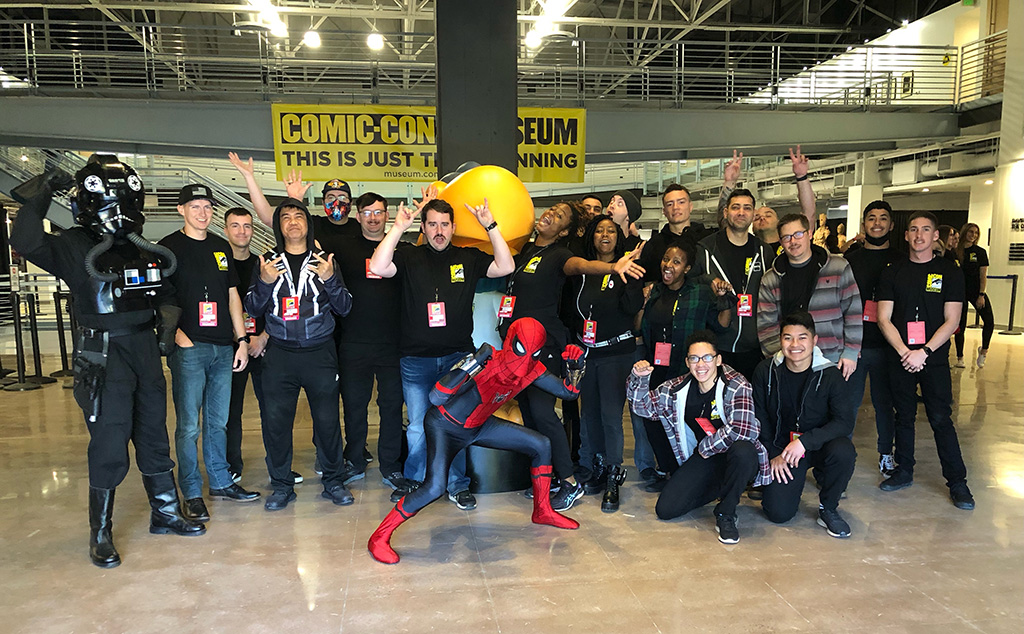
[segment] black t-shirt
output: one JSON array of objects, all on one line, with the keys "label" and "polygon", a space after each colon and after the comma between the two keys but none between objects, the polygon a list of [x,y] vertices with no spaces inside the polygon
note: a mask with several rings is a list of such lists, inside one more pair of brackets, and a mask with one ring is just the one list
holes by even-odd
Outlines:
[{"label": "black t-shirt", "polygon": [[325,215],[310,215],[314,237],[323,251],[337,253],[338,247],[338,241],[347,238],[361,236],[362,232],[360,225],[354,217],[350,216],[346,222],[340,225],[332,223]]},{"label": "black t-shirt", "polygon": [[787,271],[781,282],[781,292],[780,315],[789,315],[799,310],[806,311],[815,286],[820,268],[814,264],[814,258],[812,257],[798,265],[788,263]]},{"label": "black t-shirt", "polygon": [[284,254],[288,264],[288,270],[283,274],[287,275],[290,270],[293,279],[297,280],[301,273],[302,266],[309,254],[309,251],[298,254],[294,254],[287,252]]},{"label": "black t-shirt", "polygon": [[533,242],[529,242],[515,258],[516,270],[508,278],[506,294],[516,297],[512,317],[499,320],[499,332],[503,339],[512,322],[523,317],[531,317],[538,320],[547,331],[548,345],[560,349],[565,347],[567,340],[567,329],[559,317],[559,305],[562,289],[566,279],[564,271],[565,264],[573,255],[569,249],[558,244],[539,247]]},{"label": "black t-shirt", "polygon": [[718,416],[715,401],[716,391],[714,387],[705,393],[701,392],[699,384],[694,379],[688,391],[684,415],[684,421],[694,433],[698,443],[708,435],[697,420],[698,418],[703,419],[717,430],[724,425]]},{"label": "black t-shirt", "polygon": [[[629,283],[623,283],[621,278],[616,274],[582,276],[582,287],[579,282],[575,287],[577,291],[576,302],[578,309],[578,321],[575,327],[577,341],[582,341],[583,336],[584,320],[596,321],[595,343],[599,343],[632,332],[634,318],[643,305],[642,281],[627,277]],[[598,348],[591,349],[589,355],[593,357],[602,357],[633,352],[635,348],[635,337],[629,336],[622,341]]]},{"label": "black t-shirt", "polygon": [[[893,307],[891,320],[909,349],[920,349],[944,322],[944,305],[949,302],[962,302],[964,295],[964,278],[962,272],[955,264],[943,258],[933,257],[928,263],[914,263],[908,258],[903,258],[895,262],[882,273],[876,294],[878,301],[893,301]],[[923,320],[925,327],[924,341],[909,342],[907,323]],[[929,357],[942,360],[948,357],[949,340]]]},{"label": "black t-shirt", "polygon": [[672,233],[667,223],[659,232],[654,232],[644,247],[639,263],[645,270],[644,282],[656,282],[661,280],[660,264],[668,247],[689,244],[696,259],[697,243],[709,233],[701,223],[693,223],[684,228],[681,234]]},{"label": "black t-shirt", "polygon": [[[239,278],[235,268],[230,245],[224,238],[208,233],[203,241],[195,240],[179,229],[160,240],[160,244],[170,249],[177,256],[178,266],[175,272],[169,279],[174,288],[178,304],[183,311],[178,326],[192,341],[220,345],[233,345],[235,338],[229,308],[229,289],[239,287]],[[200,302],[203,302],[207,314],[200,316]],[[201,325],[201,318],[203,322],[217,325]]]},{"label": "black t-shirt", "polygon": [[989,261],[986,250],[979,246],[974,246],[964,249],[963,261],[960,263],[962,268],[965,283],[966,297],[970,300],[975,300],[980,293],[981,284],[980,275],[980,269],[984,266],[989,266]]},{"label": "black t-shirt", "polygon": [[[337,242],[338,251],[333,251],[335,266],[341,273],[347,287],[353,298],[352,308],[348,315],[339,319],[339,340],[342,345],[351,344],[379,346],[397,351],[401,327],[400,314],[401,310],[402,286],[399,278],[380,278],[369,272],[369,260],[379,243],[368,239],[361,235],[342,239]],[[402,250],[413,246],[406,242],[399,242],[397,249]]]},{"label": "black t-shirt", "polygon": [[662,294],[657,297],[654,302],[648,303],[645,309],[645,313],[654,341],[646,343],[650,349],[651,355],[653,355],[654,344],[658,342],[671,342],[674,318],[673,310],[678,299],[682,288],[674,290],[665,287]]},{"label": "black t-shirt", "polygon": [[785,443],[789,443],[788,432],[799,431],[799,415],[803,396],[806,390],[808,381],[813,373],[810,367],[802,372],[794,372],[789,369],[784,361],[779,367],[779,390],[781,419],[780,424],[782,430],[786,435]]},{"label": "black t-shirt", "polygon": [[[878,249],[859,248],[853,251],[848,251],[845,256],[855,277],[861,297],[866,306],[867,301],[877,301],[876,295],[877,289],[882,273],[901,256],[894,248]],[[888,345],[876,322],[864,321],[862,347],[867,348],[883,348]]]},{"label": "black t-shirt", "polygon": [[[451,246],[440,253],[427,244],[396,250],[393,260],[402,286],[402,306],[400,352],[401,356],[438,357],[454,353],[472,351],[473,316],[472,311],[476,282],[487,275],[487,269],[494,260],[492,256],[477,249]],[[445,323],[434,327],[429,326],[431,315],[436,323]],[[442,321],[441,316],[442,307],[444,316]]]},{"label": "black t-shirt", "polygon": [[[760,244],[749,235],[745,244],[741,246],[734,245],[729,239],[726,230],[719,230],[717,238],[721,255],[719,259],[734,288],[738,294],[745,287],[750,268],[754,258],[758,253]],[[752,291],[756,298],[756,288]]]},{"label": "black t-shirt", "polygon": [[[258,276],[257,268],[259,261],[258,256],[250,253],[249,257],[244,260],[233,259],[239,280],[238,290],[240,298],[244,299],[253,280],[253,275],[255,271]],[[262,315],[255,319],[254,332],[247,327],[248,334],[259,334],[263,332],[265,328],[265,316]],[[243,310],[243,319],[248,320],[248,314]]]}]

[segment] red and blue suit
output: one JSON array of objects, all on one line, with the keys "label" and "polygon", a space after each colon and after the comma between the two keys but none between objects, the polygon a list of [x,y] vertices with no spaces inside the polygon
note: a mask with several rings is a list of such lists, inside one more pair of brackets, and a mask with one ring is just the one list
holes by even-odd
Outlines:
[{"label": "red and blue suit", "polygon": [[496,418],[493,413],[523,389],[532,384],[565,400],[577,399],[579,392],[577,386],[583,371],[582,349],[570,344],[562,355],[567,364],[567,378],[563,380],[550,373],[537,358],[546,341],[546,333],[539,321],[523,317],[512,324],[507,332],[502,350],[494,350],[487,343],[462,360],[436,383],[430,395],[432,406],[424,418],[427,446],[427,471],[423,484],[398,502],[369,539],[368,550],[377,561],[394,565],[400,558],[390,545],[391,535],[399,525],[444,494],[448,471],[456,454],[470,445],[517,451],[530,456],[534,506],[532,522],[568,529],[578,528],[579,523],[551,509],[549,491],[552,474],[550,442],[546,437],[530,429]]}]

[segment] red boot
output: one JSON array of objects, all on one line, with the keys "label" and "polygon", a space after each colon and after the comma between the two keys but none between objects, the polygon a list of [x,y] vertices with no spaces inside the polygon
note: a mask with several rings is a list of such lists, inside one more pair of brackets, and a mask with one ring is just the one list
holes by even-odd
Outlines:
[{"label": "red boot", "polygon": [[533,523],[544,524],[565,529],[576,529],[580,526],[578,522],[553,510],[550,503],[550,484],[552,476],[552,467],[548,465],[531,468],[532,485],[533,489],[534,508],[532,519]]},{"label": "red boot", "polygon": [[395,529],[405,521],[415,515],[415,513],[407,513],[403,508],[404,496],[389,513],[371,536],[368,542],[368,549],[372,557],[379,562],[387,564],[395,564],[399,562],[400,558],[390,545],[390,538]]}]

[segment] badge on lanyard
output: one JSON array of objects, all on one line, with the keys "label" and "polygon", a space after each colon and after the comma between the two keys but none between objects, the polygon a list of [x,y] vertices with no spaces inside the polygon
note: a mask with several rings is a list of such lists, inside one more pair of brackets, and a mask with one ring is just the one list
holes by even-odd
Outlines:
[{"label": "badge on lanyard", "polygon": [[583,335],[582,338],[584,344],[592,345],[596,343],[596,335],[597,321],[588,319],[584,321]]},{"label": "badge on lanyard", "polygon": [[246,334],[256,334],[256,322],[255,318],[251,316],[247,313],[243,311],[243,320]]},{"label": "badge on lanyard", "polygon": [[199,327],[217,327],[217,306],[216,302],[202,301],[199,304]]},{"label": "badge on lanyard", "polygon": [[927,340],[925,322],[921,321],[913,321],[907,323],[907,331],[908,345],[924,344]]},{"label": "badge on lanyard", "polygon": [[296,296],[286,296],[281,298],[281,315],[283,320],[288,321],[299,320],[299,298]]},{"label": "badge on lanyard", "polygon": [[658,342],[655,344],[654,359],[654,366],[667,366],[670,364],[672,344],[671,343],[665,342]]},{"label": "badge on lanyard", "polygon": [[709,419],[703,417],[699,417],[695,419],[695,420],[704,432],[709,436],[713,435],[716,431],[714,426]]},{"label": "badge on lanyard", "polygon": [[737,315],[740,317],[753,317],[753,302],[751,294],[739,294],[737,297]]},{"label": "badge on lanyard", "polygon": [[789,436],[790,438],[790,442],[792,442],[798,439],[802,436],[802,432],[790,432]]},{"label": "badge on lanyard", "polygon": [[428,327],[434,328],[446,326],[446,321],[445,304],[442,300],[437,302],[432,302],[427,304],[428,308]]},{"label": "badge on lanyard", "polygon": [[515,296],[503,295],[498,312],[498,318],[511,318],[513,314],[516,298]]},{"label": "badge on lanyard", "polygon": [[372,272],[370,268],[370,258],[366,258],[365,263],[365,279],[383,279],[382,276],[377,275]]},{"label": "badge on lanyard", "polygon": [[878,305],[876,301],[872,300],[866,300],[864,304],[863,313],[863,321],[866,322],[877,323],[877,309]]}]

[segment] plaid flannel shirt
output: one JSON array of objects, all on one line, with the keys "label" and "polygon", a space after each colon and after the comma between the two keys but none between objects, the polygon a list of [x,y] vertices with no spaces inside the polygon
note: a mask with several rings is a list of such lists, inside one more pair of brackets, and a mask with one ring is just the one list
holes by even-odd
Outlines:
[{"label": "plaid flannel shirt", "polygon": [[[716,382],[716,392],[725,392],[718,405],[725,414],[721,417],[723,425],[715,433],[700,440],[696,449],[705,458],[727,451],[736,440],[746,440],[754,445],[758,457],[759,471],[753,486],[762,486],[771,483],[768,453],[759,440],[760,426],[755,416],[751,385],[744,377],[727,365],[722,365],[723,372]],[[688,374],[670,379],[652,391],[649,384],[650,376],[639,377],[631,373],[627,382],[627,396],[632,411],[642,417],[659,420],[664,427],[676,459],[681,464],[682,454],[678,437],[677,424],[683,422],[678,419],[684,413],[676,411],[676,393],[685,387],[692,377]]]}]

